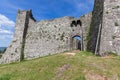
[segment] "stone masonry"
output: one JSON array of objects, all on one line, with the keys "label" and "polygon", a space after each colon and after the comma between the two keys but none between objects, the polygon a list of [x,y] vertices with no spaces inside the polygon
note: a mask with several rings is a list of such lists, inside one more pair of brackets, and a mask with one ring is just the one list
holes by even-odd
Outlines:
[{"label": "stone masonry", "polygon": [[88,50],[93,52],[97,55],[103,56],[109,53],[115,53],[119,55],[120,55],[120,0],[95,0],[94,10],[93,11],[92,16],[92,20],[90,28],[89,39],[87,49],[88,47]]},{"label": "stone masonry", "polygon": [[[86,32],[88,28],[85,27],[88,26],[89,26],[91,18],[90,19],[91,14],[88,14],[78,19],[74,19],[73,17],[67,17],[59,18],[51,20],[44,20],[37,22],[33,17],[32,12],[31,10],[27,11],[20,11],[19,9],[16,22],[15,32],[14,37],[10,45],[5,53],[2,57],[0,61],[0,63],[9,63],[24,60],[24,59],[27,60],[36,58],[44,56],[58,53],[75,49],[77,49],[77,40],[74,39],[74,36],[79,36],[83,39],[82,44],[83,42],[83,50],[84,50],[87,43],[85,41],[85,37],[87,34]],[[81,20],[82,21],[86,23],[87,24],[82,24]]]},{"label": "stone masonry", "polygon": [[78,36],[82,39],[80,40],[81,46],[81,50],[87,50],[92,52],[96,54],[97,55],[103,56],[111,52],[120,55],[120,8],[120,1],[118,0],[95,0],[95,3],[93,12],[82,16],[80,18],[76,19],[72,17],[64,17],[51,20],[46,20],[36,21],[33,16],[31,10],[25,11],[21,11],[19,10],[17,15],[15,31],[14,37],[11,43],[4,54],[3,54],[1,60],[0,58],[0,62],[1,64],[5,63],[9,63],[19,61],[32,59],[48,55],[50,55],[63,52],[66,51],[72,50],[77,48],[78,41],[73,38],[76,36]]}]

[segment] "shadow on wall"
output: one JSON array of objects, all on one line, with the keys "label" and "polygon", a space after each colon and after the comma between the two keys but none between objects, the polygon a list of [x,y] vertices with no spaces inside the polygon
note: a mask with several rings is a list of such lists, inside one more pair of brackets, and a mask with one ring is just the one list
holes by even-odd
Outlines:
[{"label": "shadow on wall", "polygon": [[71,26],[71,27],[79,25],[82,26],[82,22],[80,20],[74,21],[76,20],[72,21]]},{"label": "shadow on wall", "polygon": [[90,27],[88,38],[87,50],[96,54],[97,55],[99,55],[100,41],[101,37],[102,23],[103,17],[104,5],[104,1],[106,0],[95,0],[94,10],[93,10],[92,14],[92,18],[91,22],[92,20]]}]

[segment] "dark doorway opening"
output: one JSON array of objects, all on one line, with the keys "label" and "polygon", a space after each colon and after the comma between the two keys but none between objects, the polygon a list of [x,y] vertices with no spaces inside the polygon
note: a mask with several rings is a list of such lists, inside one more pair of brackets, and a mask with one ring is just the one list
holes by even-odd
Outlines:
[{"label": "dark doorway opening", "polygon": [[75,49],[82,50],[81,39],[81,37],[77,35],[75,36],[73,36],[72,40],[73,38],[73,49]]}]

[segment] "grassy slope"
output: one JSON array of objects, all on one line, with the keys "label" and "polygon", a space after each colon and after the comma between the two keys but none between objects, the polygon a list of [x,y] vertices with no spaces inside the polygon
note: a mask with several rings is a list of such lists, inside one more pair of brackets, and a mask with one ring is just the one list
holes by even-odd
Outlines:
[{"label": "grassy slope", "polygon": [[[97,80],[98,77],[101,80],[100,78],[102,77],[111,79],[112,80],[117,80],[117,78],[119,78],[118,80],[120,80],[120,57],[114,56],[116,57],[107,58],[103,58],[94,56],[90,53],[86,52],[81,52],[73,56],[63,54],[59,54],[50,56],[48,56],[41,58],[33,60],[20,62],[21,63],[14,63],[6,65],[0,65],[0,80],[87,80],[87,79],[91,80]],[[84,78],[88,78],[86,79]]]}]

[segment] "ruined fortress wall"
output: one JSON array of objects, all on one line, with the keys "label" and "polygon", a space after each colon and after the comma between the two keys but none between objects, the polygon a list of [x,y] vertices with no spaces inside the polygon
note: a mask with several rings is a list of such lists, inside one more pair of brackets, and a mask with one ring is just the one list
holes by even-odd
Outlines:
[{"label": "ruined fortress wall", "polygon": [[92,12],[87,14],[86,14],[80,17],[80,19],[82,22],[83,36],[84,50],[86,50],[87,49],[88,39],[90,28],[92,17]]},{"label": "ruined fortress wall", "polygon": [[[85,15],[79,18],[80,19],[75,19],[71,17],[67,17],[59,18],[51,20],[43,20],[39,22],[36,22],[32,15],[32,12],[30,11],[18,11],[18,13],[16,23],[15,32],[14,37],[10,45],[7,49],[5,53],[0,60],[0,63],[9,63],[22,60],[25,59],[32,59],[37,58],[43,56],[54,54],[66,51],[72,50],[77,48],[76,45],[76,41],[72,38],[77,35],[81,37],[81,39],[83,39],[84,50],[86,50],[86,45],[88,50],[98,55],[102,55],[101,56],[107,53],[111,52],[118,53],[116,54],[120,55],[120,8],[120,1],[118,0],[95,0],[95,3],[93,12]],[[70,24],[73,23],[72,25]]]},{"label": "ruined fortress wall", "polygon": [[[80,36],[83,42],[81,45],[83,45],[84,50],[86,50],[86,46],[88,41],[87,37],[90,30],[90,26],[92,14],[90,13],[83,16],[78,19],[75,19],[71,17],[67,17],[59,18],[51,20],[43,20],[39,22],[36,22],[32,15],[32,12],[30,11],[18,11],[18,13],[16,23],[15,32],[14,37],[10,45],[7,49],[7,50],[0,60],[0,63],[9,63],[22,60],[25,59],[30,59],[37,58],[43,56],[54,54],[58,53],[75,49],[77,49],[76,44],[77,44],[75,40],[72,38],[77,35],[78,36]],[[73,23],[73,25],[70,24]]]},{"label": "ruined fortress wall", "polygon": [[[43,20],[39,22],[34,22],[33,20],[29,20],[29,26],[28,31],[26,36],[25,51],[24,53],[25,59],[30,59],[37,58],[43,56],[54,54],[75,49],[77,49],[76,45],[77,45],[76,41],[73,39],[72,38],[77,35],[82,37],[82,33],[83,35],[83,40],[84,50],[86,50],[86,43],[87,45],[86,35],[88,34],[87,32],[89,29],[91,21],[91,18],[92,16],[90,12],[89,14],[87,14],[79,18],[78,20],[81,20],[82,24],[81,26],[71,26],[72,21],[76,20],[75,19],[71,17],[67,17],[59,18],[51,20]],[[82,32],[83,29],[83,34]]]},{"label": "ruined fortress wall", "polygon": [[101,34],[100,47],[100,52],[102,55],[108,52],[113,52],[118,54],[119,56],[120,54],[120,0],[105,0],[104,5],[103,19],[102,30]]},{"label": "ruined fortress wall", "polygon": [[[84,16],[79,19],[75,19],[71,17],[67,17],[59,18],[51,20],[43,20],[39,22],[36,22],[32,15],[31,11],[18,11],[18,13],[16,23],[15,32],[14,37],[10,45],[7,49],[5,53],[0,60],[0,63],[9,63],[19,61],[23,59],[30,59],[37,58],[39,57],[48,55],[58,53],[75,49],[77,49],[76,45],[77,45],[76,41],[72,38],[77,35],[81,37],[82,37],[82,30],[83,30],[83,39],[85,40],[86,31],[87,31],[88,24],[90,21],[91,14],[88,14]],[[82,21],[81,22],[81,26],[79,25],[74,24],[73,26],[71,25],[72,21],[77,21],[77,20],[83,20],[83,22],[86,22],[86,25],[85,23],[83,24],[82,23]],[[85,21],[89,20],[88,22]],[[83,27],[82,29],[82,25],[84,26]],[[85,41],[83,42],[86,43]]]},{"label": "ruined fortress wall", "polygon": [[24,11],[18,11],[17,20],[16,21],[15,32],[14,37],[12,41],[6,51],[3,55],[1,59],[0,58],[0,63],[8,63],[18,61],[20,61],[21,52],[23,39],[24,31],[26,20],[27,17],[25,16],[28,15],[28,12]]},{"label": "ruined fortress wall", "polygon": [[[92,52],[95,53],[97,41],[98,39],[98,35],[100,35],[99,32],[99,28],[101,27],[103,16],[104,0],[95,0],[94,7],[94,9],[92,13],[92,18],[91,22],[90,27],[88,38],[87,50]],[[99,47],[98,45],[98,47],[97,50]]]},{"label": "ruined fortress wall", "polygon": [[119,45],[120,47],[120,1],[118,0],[95,0],[95,4],[94,9],[92,15],[92,21],[91,23],[89,36],[88,49],[89,50],[102,56],[108,53],[113,52],[118,54],[119,56],[120,54],[120,50]]},{"label": "ruined fortress wall", "polygon": [[[76,26],[72,27],[70,26],[71,22],[74,19],[70,17],[62,17],[64,18],[60,18],[52,20],[44,20],[39,22],[35,22],[32,26],[30,24],[27,34],[25,46],[25,50],[24,55],[25,55],[25,59],[30,59],[39,57],[52,54],[58,53],[71,50],[71,44],[70,40],[71,42],[71,37],[75,36],[76,35],[80,35],[80,27],[74,27]],[[74,47],[76,46],[72,47],[72,50]]]}]

